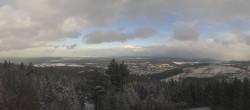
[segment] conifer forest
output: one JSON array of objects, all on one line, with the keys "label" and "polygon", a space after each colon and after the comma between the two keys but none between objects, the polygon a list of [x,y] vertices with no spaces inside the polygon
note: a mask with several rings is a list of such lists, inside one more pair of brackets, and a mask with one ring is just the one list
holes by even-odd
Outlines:
[{"label": "conifer forest", "polygon": [[[209,107],[213,110],[250,110],[250,83],[248,77],[242,80],[235,78],[231,80],[211,78],[188,78],[179,81],[171,80],[164,82],[153,79],[146,75],[137,75],[131,74],[124,62],[117,63],[114,58],[109,64],[107,69],[105,70],[99,68],[87,67],[85,68],[91,68],[95,71],[79,71],[83,68],[75,67],[34,67],[32,63],[26,65],[22,63],[20,64],[14,64],[10,62],[3,62],[0,66],[0,109],[3,110],[82,110],[86,109],[103,110],[184,110],[192,108],[204,107]],[[91,108],[86,108],[87,105]]]}]

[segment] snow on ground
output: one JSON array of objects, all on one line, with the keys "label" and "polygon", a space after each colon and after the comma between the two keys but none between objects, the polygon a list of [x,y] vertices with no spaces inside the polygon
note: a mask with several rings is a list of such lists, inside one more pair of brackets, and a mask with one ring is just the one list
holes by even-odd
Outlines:
[{"label": "snow on ground", "polygon": [[85,67],[83,65],[73,64],[69,64],[66,66],[73,67]]},{"label": "snow on ground", "polygon": [[186,109],[189,110],[211,110],[211,108],[207,107],[201,107],[203,108],[198,108]]},{"label": "snow on ground", "polygon": [[94,105],[93,104],[85,103],[85,105],[84,110],[94,110]]},{"label": "snow on ground", "polygon": [[181,65],[186,64],[186,62],[173,62],[174,64]]},{"label": "snow on ground", "polygon": [[76,67],[85,67],[82,65],[76,64],[72,64],[58,63],[42,63],[40,64],[36,64],[33,66],[38,67],[48,67],[53,66],[58,67],[63,66]]},{"label": "snow on ground", "polygon": [[214,77],[220,75],[224,76],[223,75],[237,74],[247,72],[245,71],[235,67],[220,65],[207,65],[209,66],[205,66],[198,68],[196,68],[192,69],[194,68],[188,69],[184,72],[186,73],[186,72],[189,74],[186,74],[186,77]]},{"label": "snow on ground", "polygon": [[178,61],[180,62],[174,61],[173,63],[178,65],[191,64],[196,64],[201,62],[184,62]]},{"label": "snow on ground", "polygon": [[250,78],[250,71],[234,67],[225,65],[215,64],[211,64],[211,65],[199,67],[198,68],[193,67],[189,67],[184,69],[184,73],[179,74],[174,76],[170,78],[164,79],[161,81],[167,81],[171,79],[176,80],[180,80],[188,77],[205,78],[218,77],[237,78],[242,79],[246,77]]},{"label": "snow on ground", "polygon": [[56,66],[66,66],[66,64],[62,63],[42,63],[40,64],[36,64],[33,66],[38,67],[43,67]]}]

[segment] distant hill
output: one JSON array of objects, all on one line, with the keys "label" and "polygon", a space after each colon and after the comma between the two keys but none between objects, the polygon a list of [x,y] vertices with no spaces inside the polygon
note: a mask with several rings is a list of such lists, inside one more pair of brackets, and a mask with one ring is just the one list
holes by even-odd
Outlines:
[{"label": "distant hill", "polygon": [[248,63],[242,62],[244,63],[238,62],[229,62],[227,63],[206,63],[194,65],[187,65],[179,67],[176,68],[171,70],[165,71],[161,73],[153,74],[149,76],[151,78],[160,80],[164,81],[168,81],[170,79],[181,80],[187,78],[221,78],[230,79],[237,78],[242,79],[246,77],[250,78],[250,66]]}]

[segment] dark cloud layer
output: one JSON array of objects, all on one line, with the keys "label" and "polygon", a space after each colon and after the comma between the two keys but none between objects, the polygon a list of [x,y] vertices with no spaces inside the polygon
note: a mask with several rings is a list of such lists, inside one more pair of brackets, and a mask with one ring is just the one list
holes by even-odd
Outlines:
[{"label": "dark cloud layer", "polygon": [[113,31],[98,31],[92,32],[84,36],[84,42],[88,43],[95,44],[106,42],[123,42],[131,39],[140,38],[146,38],[151,36],[157,33],[158,32],[154,29],[150,28],[141,28],[136,30],[132,33],[117,32]]},{"label": "dark cloud layer", "polygon": [[190,29],[184,29],[182,30],[176,30],[173,35],[173,39],[183,41],[189,41],[198,40],[199,38],[199,34],[196,30]]},{"label": "dark cloud layer", "polygon": [[78,46],[75,44],[73,44],[71,45],[66,46],[67,49],[73,49]]}]

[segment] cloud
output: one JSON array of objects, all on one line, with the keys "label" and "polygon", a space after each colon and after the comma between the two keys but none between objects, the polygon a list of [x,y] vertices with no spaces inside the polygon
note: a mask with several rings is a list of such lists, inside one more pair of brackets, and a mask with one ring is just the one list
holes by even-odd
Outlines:
[{"label": "cloud", "polygon": [[75,44],[73,44],[71,45],[66,46],[67,49],[73,49],[78,46]]},{"label": "cloud", "polygon": [[243,37],[244,42],[248,45],[250,45],[250,36],[247,36]]},{"label": "cloud", "polygon": [[[119,0],[115,1],[111,0],[102,1],[96,0],[61,0],[59,1],[43,0],[21,1],[19,0],[1,0],[0,13],[0,38],[3,43],[11,42],[10,39],[6,40],[6,38],[14,38],[11,40],[20,39],[26,39],[28,42],[19,42],[22,43],[18,45],[14,44],[3,50],[27,49],[30,48],[40,47],[43,48],[49,45],[42,45],[36,46],[39,44],[49,44],[57,42],[61,42],[68,38],[76,38],[80,37],[79,30],[93,26],[108,26],[120,19],[130,15],[125,14],[128,7],[127,5],[132,5],[128,3],[133,1]],[[144,32],[138,32],[138,37],[140,34],[144,34]],[[24,45],[23,48],[19,48],[21,44]]]},{"label": "cloud", "polygon": [[[22,37],[26,37],[31,39],[30,44],[32,48],[33,43],[42,42],[48,42],[47,38],[52,42],[57,41],[61,41],[67,38],[75,38],[80,36],[77,30],[91,26],[108,26],[121,19],[132,19],[136,18],[149,19],[157,17],[162,17],[175,15],[179,17],[192,17],[200,21],[205,20],[215,21],[228,20],[235,20],[239,19],[242,20],[250,18],[249,6],[248,5],[250,2],[246,0],[207,0],[200,1],[194,0],[189,0],[185,1],[181,0],[142,0],[107,0],[103,1],[95,0],[62,0],[58,1],[48,0],[28,0],[24,1],[18,0],[1,0],[0,15],[0,30],[2,33],[0,37],[13,37],[17,38]],[[191,26],[195,24],[195,22],[191,23],[178,21],[175,25],[187,25]]]},{"label": "cloud", "polygon": [[[149,46],[126,44],[122,46],[114,47],[99,47],[95,48],[91,47],[86,48],[84,47],[80,47],[72,49],[66,49],[60,48],[56,49],[51,48],[47,48],[39,50],[32,50],[26,49],[22,51],[18,50],[12,50],[9,52],[1,52],[0,55],[3,56],[13,56],[17,55],[24,56],[30,56],[34,55],[41,56],[66,56],[70,57],[79,56],[132,56],[155,56],[174,57],[178,58],[201,59],[206,59],[229,60],[250,60],[250,45],[246,44],[245,41],[241,40],[243,37],[238,35],[234,33],[221,33],[219,37],[205,37],[201,38],[197,41],[184,42],[180,41],[174,40],[165,44],[153,45]],[[24,55],[23,53],[28,53]]]},{"label": "cloud", "polygon": [[[250,46],[247,45],[243,43],[238,43],[230,45],[226,45],[212,38],[207,38],[200,42],[184,43],[175,42],[171,44],[164,44],[148,46],[127,45],[119,47],[105,48],[97,48],[93,49],[93,48],[86,49],[74,50],[75,55],[96,56],[148,56],[154,56],[173,57],[177,58],[198,59],[205,59],[226,60],[249,60],[250,58],[250,51],[249,53]],[[65,52],[67,56],[67,54],[70,56],[67,52]]]},{"label": "cloud", "polygon": [[[12,42],[16,39],[26,39],[28,42],[18,42],[22,44],[14,44],[11,46],[0,48],[6,48],[0,50],[6,50],[25,49],[39,47],[41,48],[49,46],[47,45],[41,45],[37,46],[37,44],[48,44],[60,42],[67,38],[76,38],[80,37],[79,30],[90,26],[102,26],[112,24],[116,20],[117,8],[120,7],[119,2],[116,3],[111,0],[107,1],[91,0],[81,0],[83,1],[75,0],[62,0],[60,1],[42,0],[22,1],[18,0],[1,0],[0,13],[0,38],[3,43]],[[13,38],[12,41],[7,41],[6,38]],[[20,48],[20,45],[24,45],[23,48]]]},{"label": "cloud", "polygon": [[139,38],[149,37],[157,33],[157,30],[156,30],[152,28],[141,28],[135,31],[133,36]]},{"label": "cloud", "polygon": [[[100,0],[61,0],[59,4],[57,1],[46,0],[40,1],[42,0],[34,0],[27,3],[20,0],[19,7],[22,7],[23,9],[32,10],[35,12],[39,12],[43,13],[47,15],[59,15],[63,13],[68,16],[77,15],[86,19],[94,24],[108,24],[113,22],[121,18],[131,18],[160,17],[173,14],[187,16],[188,14],[193,15],[199,16],[206,19],[211,19],[215,20],[222,19],[239,19],[249,17],[250,14],[248,5],[250,2],[246,0],[236,0],[238,1],[230,0],[205,0],[201,1],[193,0],[185,0],[187,1],[179,0],[174,0],[176,1],[168,0],[119,0],[113,1],[115,0],[98,1]],[[32,6],[26,4],[28,4],[35,4]]]},{"label": "cloud", "polygon": [[199,34],[196,30],[190,29],[183,29],[181,30],[176,30],[173,35],[173,39],[181,41],[189,41],[198,40],[199,38]]},{"label": "cloud", "polygon": [[62,24],[59,25],[59,29],[60,28],[62,32],[67,32],[65,33],[69,32],[73,32],[77,29],[79,29],[83,26],[88,26],[89,25],[88,22],[83,19],[79,18],[71,17],[66,19],[65,19]]},{"label": "cloud", "polygon": [[[242,59],[250,59],[248,51],[250,46],[249,33],[242,35],[238,31],[248,31],[250,14],[249,0],[204,0],[200,1],[194,0],[104,0],[30,0],[0,0],[1,4],[0,9],[0,55],[20,55],[28,53],[31,55],[39,55],[38,49],[39,50],[45,49],[40,53],[44,55],[49,53],[45,50],[62,44],[67,40],[81,37],[81,30],[98,27],[111,28],[117,22],[125,20],[129,21],[138,20],[146,20],[153,21],[149,24],[155,23],[153,22],[162,18],[173,19],[174,25],[183,28],[191,28],[199,24],[199,26],[203,27],[204,22],[209,22],[212,28],[213,24],[235,22],[231,27],[237,27],[237,33],[229,33],[216,36],[209,40],[206,35],[204,36],[199,36],[199,32],[193,29],[185,29],[177,30],[173,33],[172,40],[166,43],[172,45],[155,45],[147,47],[141,46],[134,51],[127,51],[125,49],[134,49],[133,46],[121,47],[107,49],[99,53],[94,50],[87,50],[83,52],[71,45],[67,51],[79,51],[79,56],[90,53],[102,55],[107,50],[114,51],[106,54],[123,55],[128,52],[128,55],[160,55],[186,57],[209,58]],[[92,44],[97,44],[105,42],[124,42],[131,39],[146,38],[154,35],[158,32],[151,27],[135,30],[135,32],[124,32],[123,26],[119,29],[114,31],[97,31],[89,33],[83,37],[83,41]],[[137,24],[132,24],[128,23],[129,26],[136,27]],[[52,55],[61,55],[63,54],[56,53]],[[188,41],[186,45],[183,41]],[[161,28],[159,25],[155,28]],[[37,51],[33,51],[34,47]],[[172,43],[174,42],[181,42],[179,43]],[[160,49],[163,51],[156,51]]]},{"label": "cloud", "polygon": [[136,53],[136,55],[160,56],[171,57],[183,58],[200,59],[206,59],[227,60],[249,60],[250,58],[250,53],[248,50],[250,49],[250,45],[246,43],[245,38],[247,37],[237,34],[238,33],[233,33],[225,32],[227,33],[222,33],[220,34],[216,37],[203,37],[197,40],[188,42],[181,42],[177,40],[175,40],[168,44],[162,44],[158,45],[146,46],[142,47],[140,52]]},{"label": "cloud", "polygon": [[[29,48],[45,47],[52,43],[56,42],[61,41],[66,38],[74,37],[78,37],[78,32],[75,31],[75,29],[80,28],[79,24],[84,24],[80,20],[72,18],[68,20],[69,19],[65,19],[65,21],[61,22],[47,23],[46,20],[51,20],[54,18],[45,20],[43,19],[39,19],[35,18],[36,13],[30,13],[12,6],[6,5],[4,5],[0,7],[0,38],[2,43],[0,45],[2,45],[0,51],[19,50],[21,50]],[[58,25],[63,24],[62,27]]]},{"label": "cloud", "polygon": [[146,38],[151,36],[157,33],[158,32],[154,29],[150,28],[141,28],[136,30],[132,33],[117,32],[113,31],[98,31],[92,32],[84,36],[83,39],[84,42],[89,43],[96,44],[106,42],[124,42],[131,39],[140,38]]},{"label": "cloud", "polygon": [[36,47],[36,45],[34,44],[28,43],[31,41],[24,39],[20,39],[10,38],[6,38],[2,40],[1,39],[0,48],[1,46],[0,51],[16,50],[19,50],[24,49],[30,47]]},{"label": "cloud", "polygon": [[[100,55],[107,56],[118,56],[122,55],[127,56],[155,56],[174,57],[179,58],[200,59],[206,59],[227,60],[249,60],[250,58],[250,51],[249,53],[250,45],[246,44],[244,40],[242,40],[243,36],[240,36],[234,33],[221,33],[219,37],[209,37],[201,38],[195,41],[185,42],[181,42],[177,40],[172,41],[167,44],[163,44],[147,46],[127,45],[120,47],[96,49],[100,52],[97,53],[103,53]],[[89,54],[94,55],[94,51],[96,51],[95,49],[93,50],[89,49],[91,50],[86,50]]]},{"label": "cloud", "polygon": [[177,21],[173,24],[176,26],[183,27],[192,27],[198,23],[198,21],[196,20],[192,21]]}]

